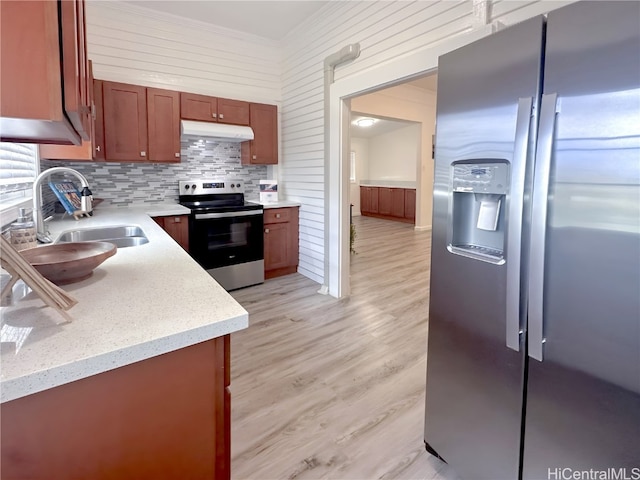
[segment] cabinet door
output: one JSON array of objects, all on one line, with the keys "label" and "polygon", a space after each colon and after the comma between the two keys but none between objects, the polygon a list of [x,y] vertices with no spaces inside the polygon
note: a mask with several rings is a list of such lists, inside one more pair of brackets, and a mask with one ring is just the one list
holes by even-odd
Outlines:
[{"label": "cabinet door", "polygon": [[378,187],[361,187],[361,213],[378,213],[379,209],[378,205],[379,195],[379,191]]},{"label": "cabinet door", "polygon": [[382,215],[391,215],[391,207],[392,199],[391,190],[393,189],[380,187],[378,190],[378,196],[379,200],[378,213]]},{"label": "cabinet door", "polygon": [[180,118],[190,120],[217,122],[217,98],[213,97],[188,93],[180,93]]},{"label": "cabinet door", "polygon": [[299,259],[299,207],[286,207],[288,208],[270,209],[265,210],[264,219],[265,223],[264,228],[264,241],[265,275],[267,279],[296,272]]},{"label": "cabinet door", "polygon": [[95,115],[95,103],[93,87],[92,61],[88,61],[89,73],[87,79],[87,83],[92,85],[88,98],[89,104],[93,106],[90,118],[90,139],[82,141],[81,145],[69,145],[39,144],[39,150],[40,158],[47,159],[83,161],[90,161],[96,159],[95,156],[94,144],[96,136]]},{"label": "cabinet door", "polygon": [[80,145],[81,139],[64,112],[63,95],[63,81],[76,82],[77,78],[64,75],[60,49],[59,32],[58,2],[48,1],[0,1],[0,29],[2,33],[0,48],[0,137],[2,141],[30,142]]},{"label": "cabinet door", "polygon": [[405,197],[405,213],[404,218],[409,219],[415,221],[416,203],[416,189],[404,189]]},{"label": "cabinet door", "polygon": [[91,118],[87,80],[88,73],[85,36],[85,23],[84,2],[80,0],[59,2],[60,7],[62,64],[63,75],[64,101],[64,106],[66,113],[74,128],[80,135],[83,140],[90,140]]},{"label": "cabinet door", "polygon": [[105,154],[106,160],[117,161],[147,161],[147,118],[146,87],[103,81],[103,99],[105,139]]},{"label": "cabinet door", "polygon": [[179,215],[177,216],[167,216],[153,217],[153,220],[167,232],[185,251],[189,252],[189,238],[188,223],[189,215]]},{"label": "cabinet door", "polygon": [[275,105],[257,104],[251,103],[250,106],[250,124],[254,132],[254,140],[247,142],[243,142],[241,148],[241,156],[243,164],[278,164],[277,131],[277,108]]},{"label": "cabinet door", "polygon": [[179,243],[184,250],[189,251],[189,246],[188,215],[182,215],[178,216],[170,216],[164,217],[164,221],[163,226],[166,232],[178,243]]},{"label": "cabinet door", "polygon": [[148,154],[149,161],[156,162],[180,162],[180,103],[179,92],[152,88],[146,88],[147,102]]},{"label": "cabinet door", "polygon": [[99,80],[93,80],[94,116],[94,150],[93,155],[95,160],[100,161],[105,161],[104,126],[103,97],[103,81]]},{"label": "cabinet door", "polygon": [[265,224],[264,231],[264,253],[265,271],[287,267],[289,263],[288,241],[289,235],[289,228],[288,223],[278,223],[276,224]]},{"label": "cabinet door", "polygon": [[404,218],[405,212],[405,190],[401,188],[392,188],[391,191],[391,216],[402,218]]},{"label": "cabinet door", "polygon": [[218,122],[220,123],[240,125],[249,125],[250,116],[249,103],[242,101],[218,98]]}]

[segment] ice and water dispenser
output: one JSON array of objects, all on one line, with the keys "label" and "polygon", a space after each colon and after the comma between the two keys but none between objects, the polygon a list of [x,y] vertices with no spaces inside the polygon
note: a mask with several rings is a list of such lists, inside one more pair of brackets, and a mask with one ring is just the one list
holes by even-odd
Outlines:
[{"label": "ice and water dispenser", "polygon": [[509,185],[509,161],[488,158],[487,160],[464,160],[451,163],[450,198],[448,238],[448,249],[453,253],[496,264],[504,264],[505,223],[506,197]]}]

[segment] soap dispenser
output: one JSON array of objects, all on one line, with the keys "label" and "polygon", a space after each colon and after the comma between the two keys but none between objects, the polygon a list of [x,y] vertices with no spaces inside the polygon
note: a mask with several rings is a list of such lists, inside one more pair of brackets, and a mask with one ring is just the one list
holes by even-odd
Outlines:
[{"label": "soap dispenser", "polygon": [[10,227],[10,243],[18,250],[23,250],[28,248],[37,247],[37,241],[35,224],[31,219],[27,217],[26,210],[23,208],[19,208],[19,215],[17,219]]}]

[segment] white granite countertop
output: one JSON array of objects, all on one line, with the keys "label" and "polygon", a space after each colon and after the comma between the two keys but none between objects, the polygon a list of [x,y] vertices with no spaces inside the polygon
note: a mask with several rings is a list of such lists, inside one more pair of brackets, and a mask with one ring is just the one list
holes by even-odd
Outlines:
[{"label": "white granite countertop", "polygon": [[414,181],[383,180],[360,180],[360,186],[384,187],[385,188],[397,188],[416,189],[416,182]]},{"label": "white granite countertop", "polygon": [[258,200],[249,200],[250,203],[254,203],[262,205],[264,209],[278,208],[291,207],[300,207],[302,203],[293,201],[283,200],[276,202],[261,202]]},{"label": "white granite countertop", "polygon": [[[248,326],[248,313],[162,229],[149,216],[189,214],[189,210],[179,204],[121,208],[97,208],[93,217],[76,220],[68,216],[47,223],[54,240],[65,230],[111,225],[136,225],[142,228],[149,240],[148,244],[118,249],[116,254],[100,265],[89,279],[61,287],[77,299],[79,303],[68,311],[74,322],[68,323],[54,310],[48,307],[32,292],[12,306],[2,308],[0,401],[5,402],[185,347],[243,329]],[[13,290],[20,290],[21,282]]]}]

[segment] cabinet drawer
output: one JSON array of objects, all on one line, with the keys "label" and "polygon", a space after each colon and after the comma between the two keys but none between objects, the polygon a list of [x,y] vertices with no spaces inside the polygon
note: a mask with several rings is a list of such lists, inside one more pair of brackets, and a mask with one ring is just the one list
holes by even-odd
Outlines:
[{"label": "cabinet drawer", "polygon": [[291,208],[279,208],[275,209],[264,209],[264,224],[275,223],[280,223],[289,222],[291,219]]}]

